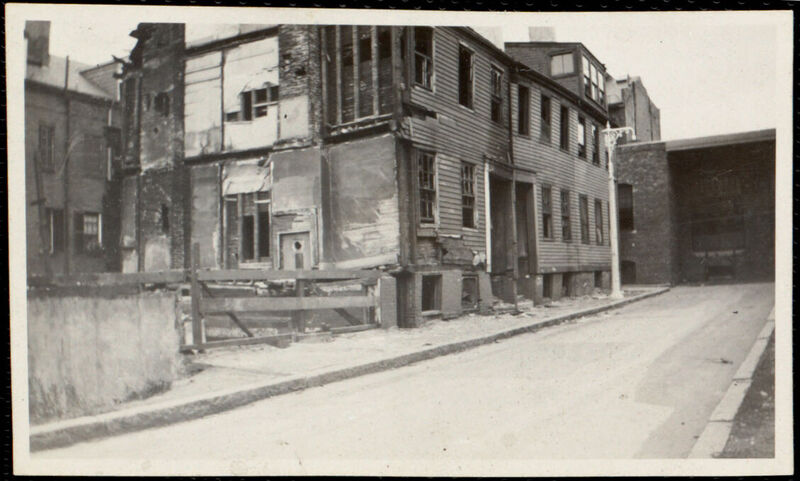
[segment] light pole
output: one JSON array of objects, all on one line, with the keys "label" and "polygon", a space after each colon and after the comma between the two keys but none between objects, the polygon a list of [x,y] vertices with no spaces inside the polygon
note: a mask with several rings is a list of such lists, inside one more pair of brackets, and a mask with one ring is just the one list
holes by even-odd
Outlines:
[{"label": "light pole", "polygon": [[628,133],[632,133],[632,140],[636,141],[635,130],[631,127],[611,128],[608,122],[603,132],[608,156],[608,179],[609,201],[609,213],[611,257],[611,297],[617,299],[622,298],[619,258],[618,231],[617,204],[617,196],[616,181],[614,167],[614,155],[617,142],[619,138]]}]

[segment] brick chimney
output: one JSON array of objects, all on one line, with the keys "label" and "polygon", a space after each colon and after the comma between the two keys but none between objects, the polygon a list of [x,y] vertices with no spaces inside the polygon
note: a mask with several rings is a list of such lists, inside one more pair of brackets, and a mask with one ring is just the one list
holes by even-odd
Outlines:
[{"label": "brick chimney", "polygon": [[529,37],[529,41],[534,42],[555,42],[556,40],[555,30],[554,27],[529,27],[528,31]]},{"label": "brick chimney", "polygon": [[49,61],[49,45],[50,21],[26,21],[24,33],[27,44],[27,62],[38,65],[47,65]]}]

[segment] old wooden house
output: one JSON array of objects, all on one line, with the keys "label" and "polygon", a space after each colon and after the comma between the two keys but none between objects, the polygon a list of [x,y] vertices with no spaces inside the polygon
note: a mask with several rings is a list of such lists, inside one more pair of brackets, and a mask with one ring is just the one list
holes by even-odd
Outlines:
[{"label": "old wooden house", "polygon": [[[451,316],[490,305],[496,297],[512,303],[518,294],[529,298],[558,297],[562,291],[546,285],[600,286],[607,280],[608,260],[605,171],[599,159],[598,126],[605,124],[605,102],[585,98],[547,75],[533,71],[471,29],[462,27],[435,27],[271,25],[222,25],[214,28],[177,24],[141,24],[132,35],[139,39],[124,73],[126,152],[121,241],[126,272],[188,267],[190,246],[199,243],[201,267],[236,269],[383,269],[396,277],[398,323],[410,328],[430,316]],[[559,148],[559,105],[569,109],[567,147]],[[567,233],[575,224],[575,238],[552,237],[554,226]],[[589,208],[599,220],[589,228]],[[580,288],[568,287],[566,294],[580,294]],[[542,109],[543,98],[550,98],[550,109]],[[572,197],[561,203],[564,190]],[[539,136],[547,128],[552,137]],[[549,204],[542,192],[551,192]]]}]

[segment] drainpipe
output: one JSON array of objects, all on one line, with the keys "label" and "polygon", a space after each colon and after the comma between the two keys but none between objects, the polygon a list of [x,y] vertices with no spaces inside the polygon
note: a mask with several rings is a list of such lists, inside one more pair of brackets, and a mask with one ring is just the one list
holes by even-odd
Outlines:
[{"label": "drainpipe", "polygon": [[66,125],[65,128],[63,182],[63,191],[64,197],[63,201],[64,209],[64,275],[70,275],[70,238],[69,234],[70,230],[69,226],[74,222],[69,212],[69,189],[70,131],[70,100],[68,94],[69,68],[69,56],[66,56],[65,73],[63,95],[64,96]]}]

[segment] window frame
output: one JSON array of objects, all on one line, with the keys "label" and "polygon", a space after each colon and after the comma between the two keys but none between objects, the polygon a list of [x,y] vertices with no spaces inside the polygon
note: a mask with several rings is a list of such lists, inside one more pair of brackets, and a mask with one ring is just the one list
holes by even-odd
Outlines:
[{"label": "window frame", "polygon": [[[552,98],[544,93],[541,93],[540,100],[540,124],[539,141],[545,143],[550,144],[552,137]],[[548,108],[544,108],[546,104]]]},{"label": "window frame", "polygon": [[[42,172],[53,172],[55,169],[55,126],[47,123],[40,123],[38,127],[38,151],[39,155],[38,164]],[[48,140],[48,144],[45,148],[43,145],[43,134],[47,134],[44,137]],[[45,159],[43,153],[45,151],[48,153]]]},{"label": "window frame", "polygon": [[[461,187],[462,209],[462,228],[469,229],[477,229],[477,188],[476,165],[462,160],[461,165]],[[471,209],[471,216],[467,217],[465,214],[467,209]],[[470,178],[465,177],[465,172],[470,172]],[[471,200],[471,205],[468,207],[468,200]],[[469,218],[470,225],[466,225]]]},{"label": "window frame", "polygon": [[[48,236],[48,253],[52,255],[58,254],[64,252],[65,246],[65,223],[64,208],[47,208]],[[59,228],[56,230],[55,214],[60,214],[61,219]]]},{"label": "window frame", "polygon": [[[420,225],[429,226],[433,226],[438,225],[439,216],[438,211],[439,194],[438,191],[438,167],[437,156],[435,152],[428,150],[419,148],[415,148],[415,162],[417,195],[419,199],[419,205],[417,206]],[[430,172],[425,175],[430,175],[430,185],[423,187],[421,177],[423,173],[420,162],[426,156],[430,157],[431,163]],[[423,193],[430,193],[433,198],[423,201],[430,204],[431,216],[424,216],[422,211]]]},{"label": "window frame", "polygon": [[[549,65],[550,69],[550,76],[554,78],[564,77],[576,74],[575,73],[575,69],[574,52],[570,51],[566,52],[562,52],[552,53],[550,56],[550,61]],[[568,71],[563,70],[558,73],[555,72],[553,67],[555,59],[562,59],[561,64],[562,68],[565,63],[564,60],[565,57],[569,57],[570,70]]]},{"label": "window frame", "polygon": [[605,234],[602,204],[602,200],[595,197],[595,241],[597,245],[604,245],[605,239]]},{"label": "window frame", "polygon": [[579,194],[579,216],[580,224],[581,244],[591,244],[589,213],[588,195],[583,194]]},{"label": "window frame", "polygon": [[[463,43],[459,43],[458,54],[458,90],[458,104],[463,107],[471,111],[474,111],[475,103],[475,51]],[[468,53],[470,58],[469,77],[469,105],[462,102],[462,87],[461,66],[462,52]]]},{"label": "window frame", "polygon": [[[237,222],[236,230],[237,234],[237,262],[241,264],[252,265],[271,261],[272,257],[271,253],[273,228],[271,204],[271,190],[225,195],[225,202],[236,202]],[[252,257],[244,258],[245,247],[244,222],[245,217],[252,217],[253,221],[251,238],[248,240],[252,246]],[[260,232],[261,218],[265,215],[267,219],[268,231],[266,236],[267,250],[267,256],[260,255],[263,243]],[[259,199],[259,194],[269,194],[267,199]],[[227,253],[229,239],[225,239],[225,248]],[[262,211],[260,206],[266,204],[266,209]],[[245,214],[246,207],[247,203],[249,213]],[[230,222],[229,218],[226,222]]]},{"label": "window frame", "polygon": [[583,92],[585,97],[591,99],[591,78],[590,76],[591,62],[587,55],[583,53],[582,58],[582,74],[584,86]]},{"label": "window frame", "polygon": [[[225,114],[225,122],[253,122],[260,118],[266,117],[270,107],[277,105],[280,97],[279,85],[267,84],[260,88],[244,91],[239,94],[240,102],[240,110],[237,112],[229,112]],[[256,92],[265,91],[265,101],[256,101]],[[256,115],[257,108],[264,108],[264,115]],[[277,94],[273,96],[274,89],[278,89]],[[236,115],[235,119],[229,118],[233,115]],[[249,104],[249,110],[245,107]],[[249,115],[243,115],[247,111]]]},{"label": "window frame", "polygon": [[571,198],[570,200],[571,192],[567,189],[561,189],[560,194],[560,205],[561,217],[562,239],[563,242],[572,242],[571,219]]},{"label": "window frame", "polygon": [[[634,190],[632,184],[622,183],[617,184],[617,198],[618,220],[619,230],[629,232],[635,230],[634,207]],[[629,202],[622,203],[623,197],[622,192],[624,191],[627,197],[625,200],[629,200]],[[622,215],[624,211],[627,215]],[[625,219],[626,223],[622,223]],[[631,221],[628,224],[627,220]]]},{"label": "window frame", "polygon": [[554,235],[552,211],[552,186],[548,184],[541,184],[541,197],[542,219],[542,238],[550,240],[554,239]]},{"label": "window frame", "polygon": [[[427,26],[414,26],[413,49],[414,58],[413,65],[414,73],[412,81],[412,85],[416,87],[420,87],[430,91],[434,91],[434,51],[434,28]],[[430,33],[429,43],[430,53],[428,56],[417,50],[417,30],[428,30]],[[418,73],[417,66],[417,56],[421,56],[425,62],[423,63],[426,67],[426,71],[427,75],[423,77],[423,83],[417,80]]]},{"label": "window frame", "polygon": [[578,157],[585,159],[587,158],[586,126],[586,118],[579,114],[578,118],[576,134],[577,134],[577,153]]},{"label": "window frame", "polygon": [[505,73],[503,69],[493,64],[490,64],[490,119],[494,122],[500,124],[504,124],[504,117],[503,113],[504,109],[504,99],[503,90],[505,77]]},{"label": "window frame", "polygon": [[559,148],[566,152],[570,152],[569,151],[570,111],[569,106],[563,103],[562,103],[560,107],[560,119],[559,144]]},{"label": "window frame", "polygon": [[[517,131],[518,135],[529,136],[530,134],[530,110],[531,112],[530,104],[531,102],[530,87],[521,84],[517,84]],[[525,91],[525,100],[523,103],[523,97],[522,92]]]},{"label": "window frame", "polygon": [[600,166],[600,145],[599,132],[600,130],[598,125],[592,122],[590,125],[592,132],[592,163],[597,166]]},{"label": "window frame", "polygon": [[[103,251],[103,241],[102,232],[103,228],[102,213],[90,211],[83,211],[81,212],[76,212],[76,221],[78,217],[81,221],[79,230],[77,222],[76,223],[74,235],[75,239],[75,252],[79,254],[91,255]],[[86,234],[87,220],[93,217],[96,219],[95,226],[97,232]],[[95,241],[95,245],[91,244]]]}]

